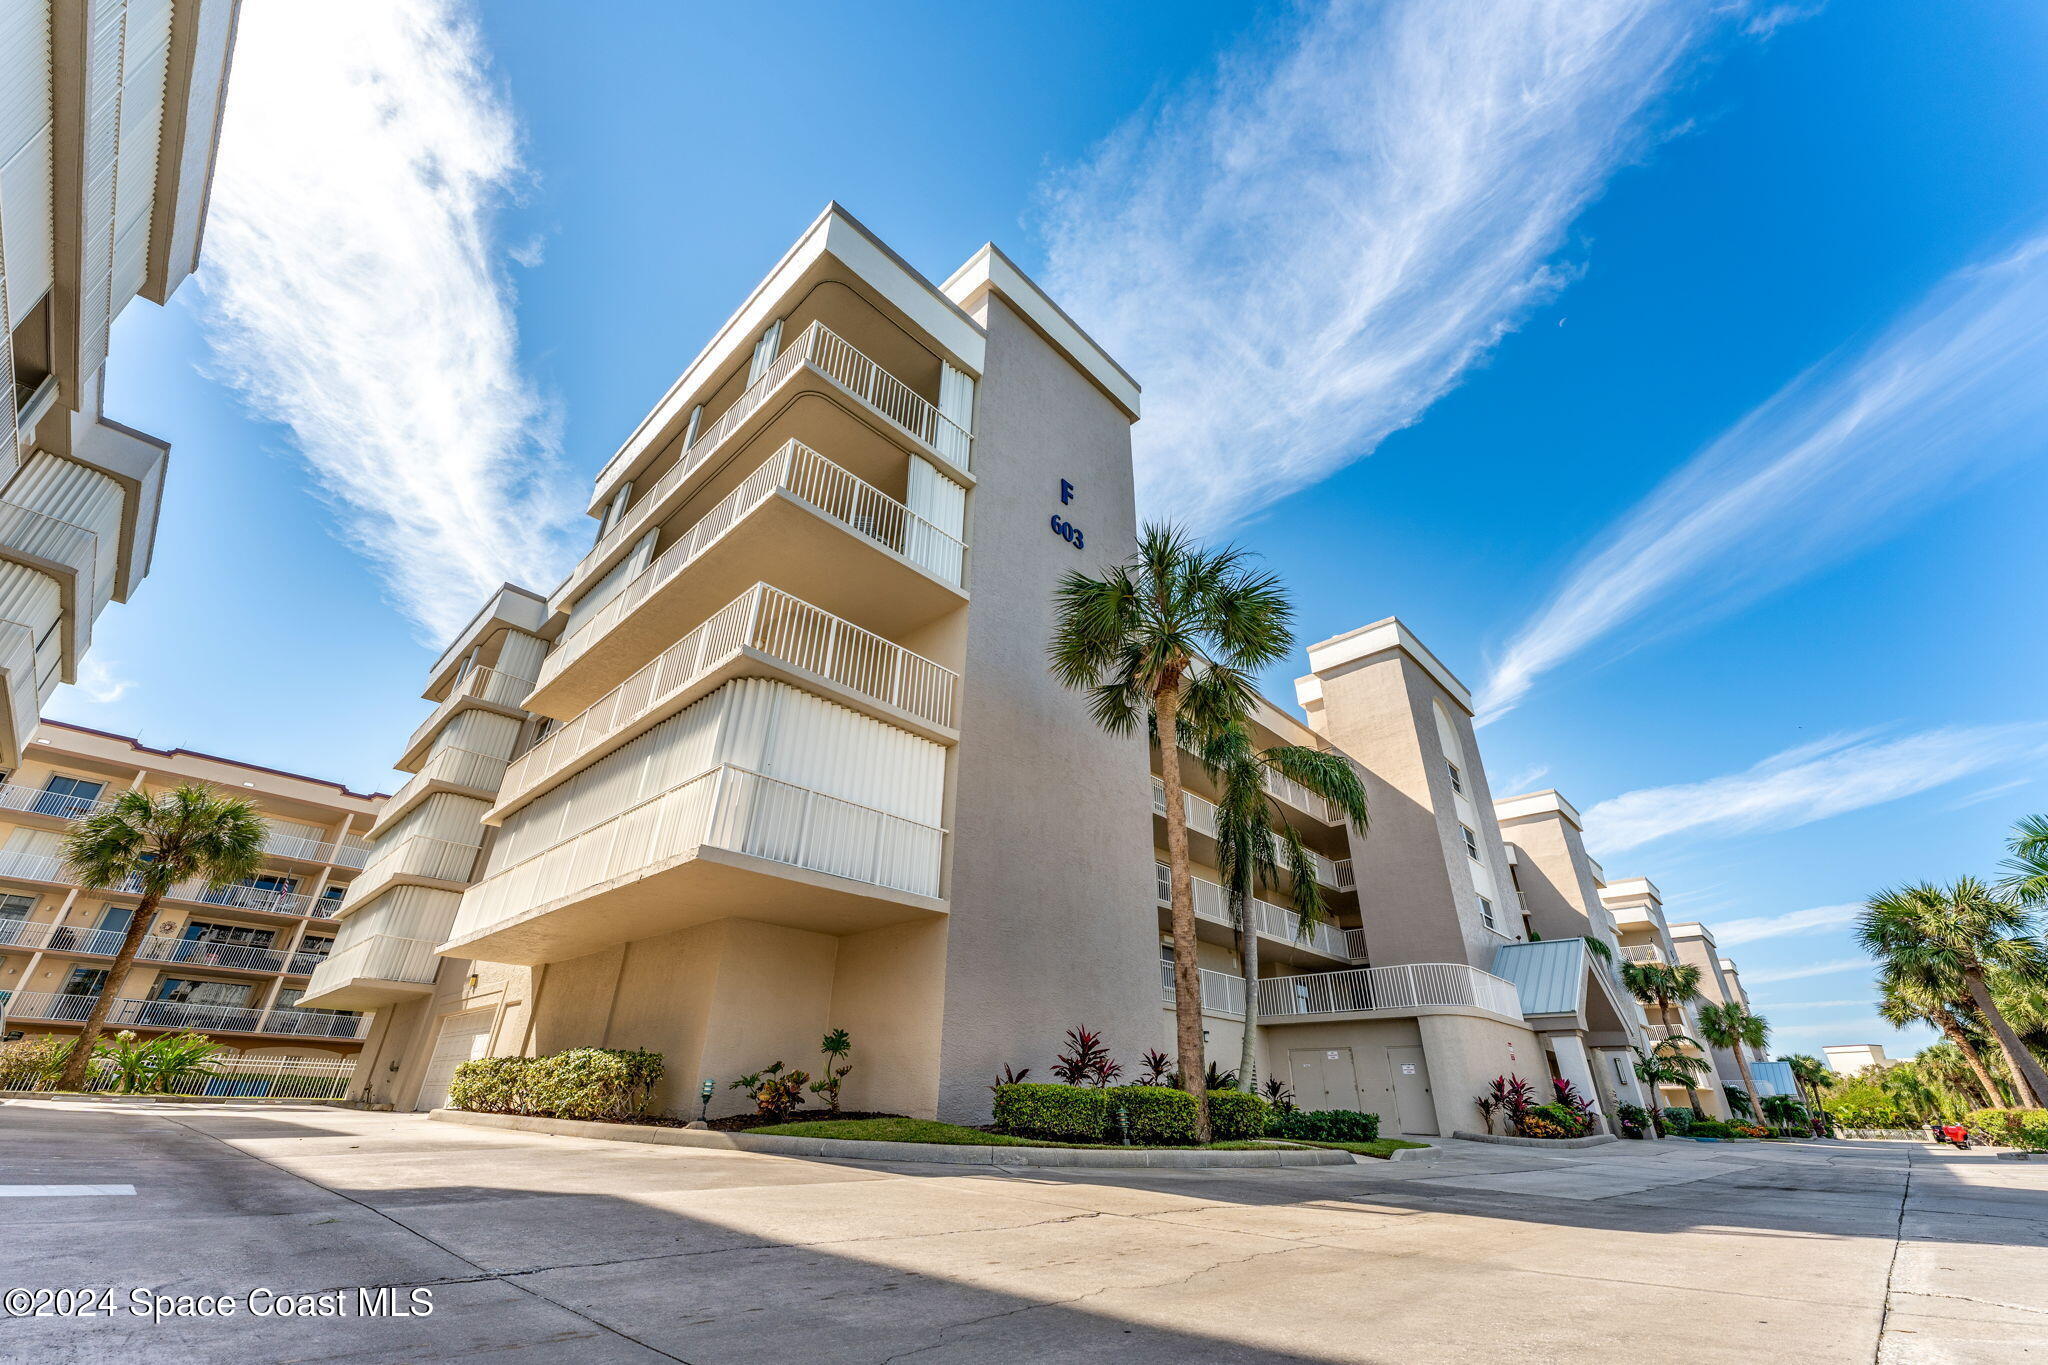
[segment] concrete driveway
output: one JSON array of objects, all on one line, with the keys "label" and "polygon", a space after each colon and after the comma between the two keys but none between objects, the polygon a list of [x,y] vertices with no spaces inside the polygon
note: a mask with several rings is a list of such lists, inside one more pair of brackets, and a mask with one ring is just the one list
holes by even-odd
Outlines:
[{"label": "concrete driveway", "polygon": [[[1385,1361],[2048,1361],[2048,1167],[1902,1144],[1622,1144],[1558,1155],[1461,1143],[1436,1162],[1233,1172],[1035,1172],[817,1161],[507,1133],[322,1107],[264,1109],[20,1100],[0,1104],[0,1288],[116,1290],[114,1316],[0,1318],[0,1360],[39,1362],[429,1361],[479,1358],[584,1362]],[[231,1295],[243,1306],[230,1318],[131,1317],[133,1288],[169,1295]],[[257,1288],[285,1295],[349,1289],[347,1316],[298,1319],[248,1307]],[[431,1289],[431,1316],[362,1318],[354,1288]]]}]

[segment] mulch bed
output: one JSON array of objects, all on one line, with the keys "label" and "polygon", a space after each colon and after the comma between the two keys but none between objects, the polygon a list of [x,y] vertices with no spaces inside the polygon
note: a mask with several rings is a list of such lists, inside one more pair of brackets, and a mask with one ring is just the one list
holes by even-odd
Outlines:
[{"label": "mulch bed", "polygon": [[[734,1115],[709,1121],[709,1127],[715,1131],[738,1132],[761,1127],[790,1123],[832,1120],[853,1120],[900,1117],[890,1112],[842,1111],[835,1115],[826,1109],[805,1109],[780,1117],[765,1116],[757,1113]],[[670,1126],[681,1126],[687,1120],[661,1120]]]}]

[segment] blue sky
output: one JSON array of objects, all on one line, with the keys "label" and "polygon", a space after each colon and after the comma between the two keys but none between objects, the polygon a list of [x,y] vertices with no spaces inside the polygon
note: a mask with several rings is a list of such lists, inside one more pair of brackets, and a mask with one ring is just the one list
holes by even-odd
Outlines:
[{"label": "blue sky", "polygon": [[[1991,871],[2012,818],[2048,806],[2038,589],[2044,567],[2043,264],[2028,249],[2048,228],[2048,168],[2037,141],[2048,15],[2026,3],[1699,6],[1650,0],[1337,6],[784,6],[759,14],[635,5],[404,9],[248,4],[204,274],[166,309],[131,308],[116,334],[107,411],[175,443],[155,567],[132,607],[103,618],[85,685],[60,692],[52,716],[385,788],[433,642],[497,578],[557,575],[587,537],[574,498],[709,333],[825,201],[836,197],[935,279],[992,238],[1046,282],[1146,383],[1140,478],[1148,505],[1259,550],[1295,587],[1303,643],[1396,612],[1487,700],[1483,745],[1496,792],[1556,784],[1585,811],[1609,872],[1658,880],[1672,915],[1718,925],[1785,1049],[1898,1038],[1875,1022],[1844,910],[1886,883]],[[1288,700],[1295,664],[1267,680]]]}]

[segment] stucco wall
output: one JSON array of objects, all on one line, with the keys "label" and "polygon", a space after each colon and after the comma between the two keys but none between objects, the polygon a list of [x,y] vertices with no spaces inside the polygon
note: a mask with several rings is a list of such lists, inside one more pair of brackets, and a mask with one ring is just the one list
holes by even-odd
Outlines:
[{"label": "stucco wall", "polygon": [[[1106,736],[1089,719],[1086,696],[1058,687],[1045,667],[1055,585],[1071,569],[1094,573],[1135,550],[1135,515],[1128,419],[998,297],[990,294],[976,316],[988,329],[986,371],[978,393],[970,533],[970,603],[952,822],[949,926],[938,1109],[948,1119],[979,1122],[990,1110],[989,1079],[1005,1063],[1045,1074],[1066,1029],[1080,1024],[1103,1031],[1121,1055],[1139,1052],[1156,1031],[1157,989],[1150,791],[1143,731],[1119,739]],[[1079,550],[1049,528],[1055,514],[1081,528],[1086,544]],[[1060,480],[1074,484],[1073,502],[1060,503]]]}]

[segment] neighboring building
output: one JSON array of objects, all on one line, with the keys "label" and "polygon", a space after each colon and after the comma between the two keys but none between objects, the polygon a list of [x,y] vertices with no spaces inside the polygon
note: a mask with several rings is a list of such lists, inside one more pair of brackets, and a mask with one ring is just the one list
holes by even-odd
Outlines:
[{"label": "neighboring building", "polygon": [[[185,1030],[206,1033],[244,1057],[341,1057],[356,1053],[366,1021],[357,1015],[306,1008],[300,1001],[311,974],[333,945],[335,912],[368,851],[363,838],[384,797],[355,793],[338,784],[181,749],[161,750],[99,731],[45,721],[22,761],[0,781],[0,1007],[8,1034],[74,1034],[99,994],[111,988],[116,1000],[106,1027],[146,1035]],[[270,824],[264,869],[239,884],[219,889],[184,884],[161,902],[127,979],[111,984],[106,976],[139,901],[134,893],[85,890],[72,881],[60,854],[69,825],[127,790],[159,792],[195,780],[250,799]]]},{"label": "neighboring building", "polygon": [[0,0],[0,374],[0,766],[18,765],[43,704],[59,681],[75,681],[97,617],[110,601],[125,601],[150,567],[167,446],[104,417],[101,411],[103,371],[113,319],[138,295],[162,304],[196,266],[236,9],[232,0]]},{"label": "neighboring building", "polygon": [[[1680,962],[1700,968],[1700,1003],[1737,1004],[1747,1009],[1749,1003],[1733,962],[1721,955],[1709,929],[1696,921],[1670,925],[1670,934]],[[1743,1078],[1733,1049],[1712,1047],[1712,1055],[1721,1084],[1741,1087]],[[1769,1059],[1764,1049],[1748,1049],[1748,1059],[1753,1065]]]},{"label": "neighboring building", "polygon": [[[1608,910],[1620,939],[1622,959],[1635,962],[1655,962],[1674,965],[1684,962],[1663,912],[1660,890],[1646,877],[1607,880],[1600,890],[1601,904]],[[1693,1093],[1702,1108],[1712,1117],[1733,1117],[1723,1090],[1724,1083],[1733,1083],[1733,1071],[1724,1072],[1713,1051],[1699,1048],[1698,1003],[1719,998],[1708,993],[1707,973],[1703,972],[1700,999],[1673,1008],[1669,1020],[1653,1005],[1644,1006],[1645,1030],[1652,1043],[1668,1039],[1675,1031],[1690,1042],[1686,1048],[1707,1060],[1710,1069],[1697,1080]],[[1683,1106],[1690,1102],[1684,1087],[1664,1086],[1660,1095],[1665,1106]]]},{"label": "neighboring building", "polygon": [[1841,1075],[1852,1076],[1872,1067],[1887,1068],[1897,1064],[1896,1060],[1887,1058],[1884,1045],[1876,1044],[1857,1044],[1853,1045],[1830,1045],[1822,1049],[1825,1061],[1830,1069]]}]

